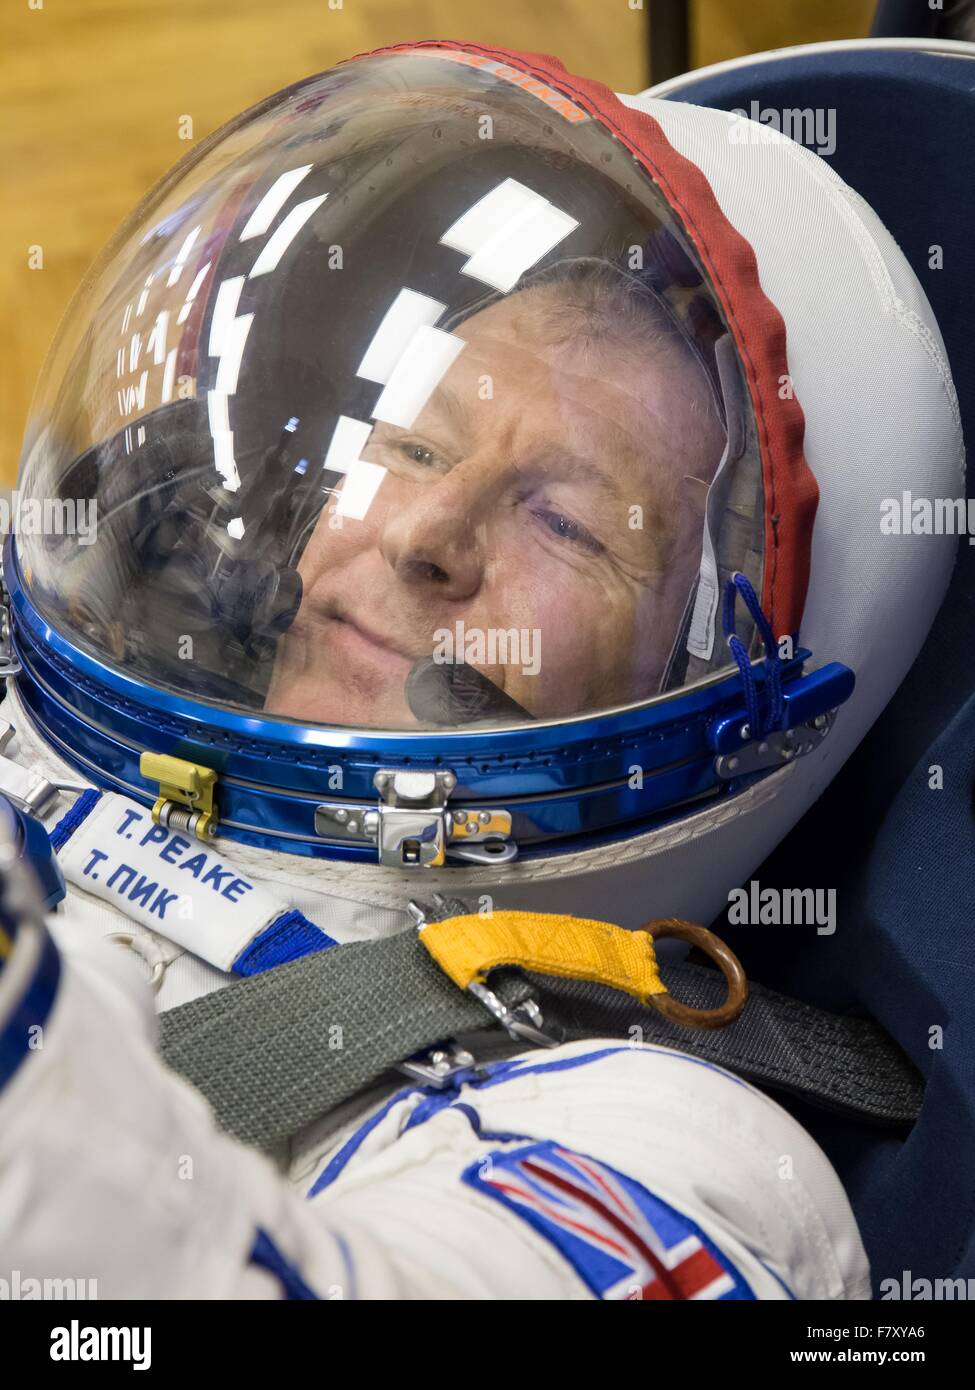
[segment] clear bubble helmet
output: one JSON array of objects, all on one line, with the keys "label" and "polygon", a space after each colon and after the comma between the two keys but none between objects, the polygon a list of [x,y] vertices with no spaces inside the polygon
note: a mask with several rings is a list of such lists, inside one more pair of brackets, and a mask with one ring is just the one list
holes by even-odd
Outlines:
[{"label": "clear bubble helmet", "polygon": [[3,557],[20,702],[51,744],[94,782],[133,795],[175,826],[316,858],[315,877],[342,892],[402,905],[403,872],[498,900],[601,915],[609,888],[618,921],[672,914],[707,920],[828,783],[890,697],[919,649],[951,574],[952,537],[883,536],[880,511],[887,496],[960,494],[963,456],[957,407],[938,329],[921,288],[881,222],[814,154],[726,113],[626,96],[569,76],[554,59],[434,42],[364,55],[266,100],[195,148],[145,200],[96,263],[63,322],[31,411],[19,487],[22,515],[87,516],[90,529],[22,524]]}]

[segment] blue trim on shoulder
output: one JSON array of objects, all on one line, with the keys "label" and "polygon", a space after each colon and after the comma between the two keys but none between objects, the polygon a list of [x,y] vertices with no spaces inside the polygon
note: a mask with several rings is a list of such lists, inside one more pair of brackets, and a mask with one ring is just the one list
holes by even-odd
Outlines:
[{"label": "blue trim on shoulder", "polygon": [[256,975],[274,967],[336,945],[335,940],[295,908],[280,916],[244,948],[231,967],[234,972],[246,976]]},{"label": "blue trim on shoulder", "polygon": [[519,1142],[531,1139],[530,1135],[497,1133],[482,1130],[475,1108],[457,1099],[463,1087],[482,1090],[528,1075],[569,1070],[622,1053],[660,1054],[713,1071],[747,1090],[754,1091],[754,1087],[732,1073],[712,1063],[672,1049],[652,1044],[615,1045],[552,1062],[532,1063],[523,1057],[497,1060],[477,1068],[468,1068],[456,1074],[444,1088],[425,1086],[405,1087],[392,1096],[355,1131],[326,1165],[305,1196],[310,1199],[333,1183],[352,1159],[364,1141],[395,1105],[414,1094],[422,1096],[403,1127],[403,1132],[425,1123],[447,1109],[457,1108],[466,1116],[478,1135],[493,1142]]},{"label": "blue trim on shoulder", "polygon": [[619,1053],[660,1054],[710,1070],[751,1091],[757,1090],[732,1072],[715,1064],[672,1048],[650,1043],[618,1045],[604,1048],[592,1053],[586,1053],[552,1062],[531,1063],[522,1058],[516,1058],[490,1065],[482,1070],[491,1073],[482,1078],[474,1077],[467,1084],[480,1089],[486,1089],[524,1075],[539,1074],[544,1072],[569,1070]]},{"label": "blue trim on shoulder", "polygon": [[350,1301],[357,1301],[359,1297],[357,1276],[353,1256],[347,1241],[340,1233],[332,1232],[333,1236],[339,1248],[343,1261],[348,1288],[348,1296]]},{"label": "blue trim on shoulder", "polygon": [[396,1105],[413,1094],[428,1091],[426,1087],[405,1087],[397,1092],[385,1102],[360,1126],[354,1132],[335,1155],[331,1158],[306,1194],[306,1199],[312,1199],[336,1180],[366,1139]]},{"label": "blue trim on shoulder", "polygon": [[52,847],[55,851],[59,851],[83,822],[99,803],[103,793],[93,788],[82,793],[74,804],[56,824],[49,835]]},{"label": "blue trim on shoulder", "polygon": [[[39,958],[32,977],[6,1019],[0,1019],[0,1088],[6,1085],[30,1051],[35,1028],[42,1028],[47,1023],[57,995],[61,974],[60,954],[48,930],[42,928],[43,936]],[[18,950],[23,948],[23,941],[18,937],[19,945]]]},{"label": "blue trim on shoulder", "polygon": [[[404,1127],[404,1132],[427,1122],[446,1109],[456,1109],[466,1115],[478,1136],[498,1141],[529,1139],[530,1135],[516,1134],[507,1135],[483,1132],[480,1127],[480,1118],[472,1106],[456,1099],[463,1085],[477,1086],[478,1082],[477,1074],[472,1068],[451,1077],[449,1087],[429,1093],[417,1104]],[[498,1062],[488,1066],[500,1066]]]},{"label": "blue trim on shoulder", "polygon": [[286,1301],[320,1301],[319,1295],[307,1285],[296,1266],[284,1256],[268,1233],[262,1229],[258,1228],[248,1262],[265,1270],[280,1281]]},{"label": "blue trim on shoulder", "polygon": [[451,1108],[463,1114],[468,1120],[477,1137],[492,1142],[506,1143],[527,1142],[534,1140],[535,1136],[516,1132],[492,1131],[484,1129],[480,1116],[474,1107],[462,1101],[457,1101]]},{"label": "blue trim on shoulder", "polygon": [[[403,1128],[403,1132],[425,1122],[441,1111],[455,1105],[465,1113],[477,1132],[479,1122],[472,1108],[456,1101],[462,1085],[473,1083],[479,1073],[473,1068],[467,1068],[454,1074],[442,1088],[415,1085],[403,1087],[390,1097],[358,1127],[326,1165],[305,1196],[310,1199],[329,1186],[337,1179],[369,1135],[395,1106],[414,1095],[422,1096]],[[500,1141],[506,1136],[485,1134],[481,1136]],[[488,1064],[481,1071],[500,1064]],[[529,1136],[511,1136],[520,1140]]]},{"label": "blue trim on shoulder", "polygon": [[764,1260],[758,1260],[765,1271],[783,1290],[790,1301],[798,1301],[796,1294],[779,1274]]}]

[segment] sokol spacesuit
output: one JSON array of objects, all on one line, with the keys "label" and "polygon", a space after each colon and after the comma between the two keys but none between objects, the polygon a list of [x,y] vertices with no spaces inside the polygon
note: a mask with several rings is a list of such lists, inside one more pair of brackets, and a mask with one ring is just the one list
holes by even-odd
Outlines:
[{"label": "sokol spacesuit", "polygon": [[[415,929],[406,902],[436,891],[459,895],[485,920],[513,908],[638,926],[651,917],[709,921],[838,770],[906,672],[933,618],[951,570],[952,540],[883,535],[880,510],[887,495],[958,493],[962,453],[957,407],[936,324],[913,274],[877,218],[812,153],[733,115],[612,94],[543,58],[437,43],[362,57],[272,98],[205,142],[142,205],[93,272],[62,329],[33,411],[20,486],[22,522],[4,557],[12,637],[0,790],[45,824],[69,889],[46,928],[9,907],[0,995],[0,1246],[11,1269],[96,1279],[99,1297],[869,1298],[867,1263],[843,1189],[824,1154],[780,1104],[739,1077],[674,1047],[596,1036],[539,1051],[495,1036],[445,1087],[407,1079],[363,1093],[299,1130],[272,1163],[218,1131],[202,1099],[155,1056],[149,976],[160,1013],[304,957]],[[320,1023],[345,1047],[358,1026],[355,998]],[[98,535],[42,524],[72,507]]]}]

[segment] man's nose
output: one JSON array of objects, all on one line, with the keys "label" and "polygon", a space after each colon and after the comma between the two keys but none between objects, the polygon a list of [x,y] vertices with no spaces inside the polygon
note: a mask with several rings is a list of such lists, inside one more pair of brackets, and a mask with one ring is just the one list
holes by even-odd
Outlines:
[{"label": "man's nose", "polygon": [[400,505],[390,507],[380,539],[380,550],[386,562],[402,582],[418,587],[429,586],[446,600],[465,599],[476,593],[482,581],[484,564],[483,540],[485,527],[485,507],[490,489],[473,487],[469,477],[463,477],[461,465],[435,482],[411,489]]}]

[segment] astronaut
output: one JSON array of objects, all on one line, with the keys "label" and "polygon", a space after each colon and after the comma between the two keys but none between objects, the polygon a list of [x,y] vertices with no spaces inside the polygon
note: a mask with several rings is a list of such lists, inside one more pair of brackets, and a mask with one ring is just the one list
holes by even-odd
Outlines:
[{"label": "astronaut", "polygon": [[[506,931],[504,961],[606,984],[603,944],[633,966],[624,933],[654,918],[706,923],[826,786],[886,703],[921,646],[951,574],[952,538],[883,537],[880,506],[891,490],[954,496],[964,461],[957,405],[936,322],[911,270],[878,219],[813,155],[782,137],[741,142],[724,113],[614,95],[536,56],[435,42],[369,54],[286,90],[217,133],[156,188],[105,252],[67,315],[32,408],[19,490],[25,497],[95,506],[95,544],[62,531],[12,536],[3,555],[9,621],[0,788],[19,821],[8,829],[0,1008],[0,1247],[13,1268],[97,1279],[99,1297],[868,1298],[866,1257],[839,1178],[810,1136],[769,1093],[689,1051],[599,1031],[539,1050],[540,1015],[481,1040],[444,1079],[423,1061],[301,1121],[268,1156],[253,1152],[155,1052],[153,1002],[166,1023],[242,989],[417,932],[415,900],[460,899],[470,941]],[[68,892],[44,925],[17,850],[46,830],[48,900]],[[347,994],[322,1021],[342,1049],[364,1044],[363,997]],[[388,1065],[409,1061],[404,1015],[391,1020]],[[491,1025],[490,960],[472,985]]]}]

